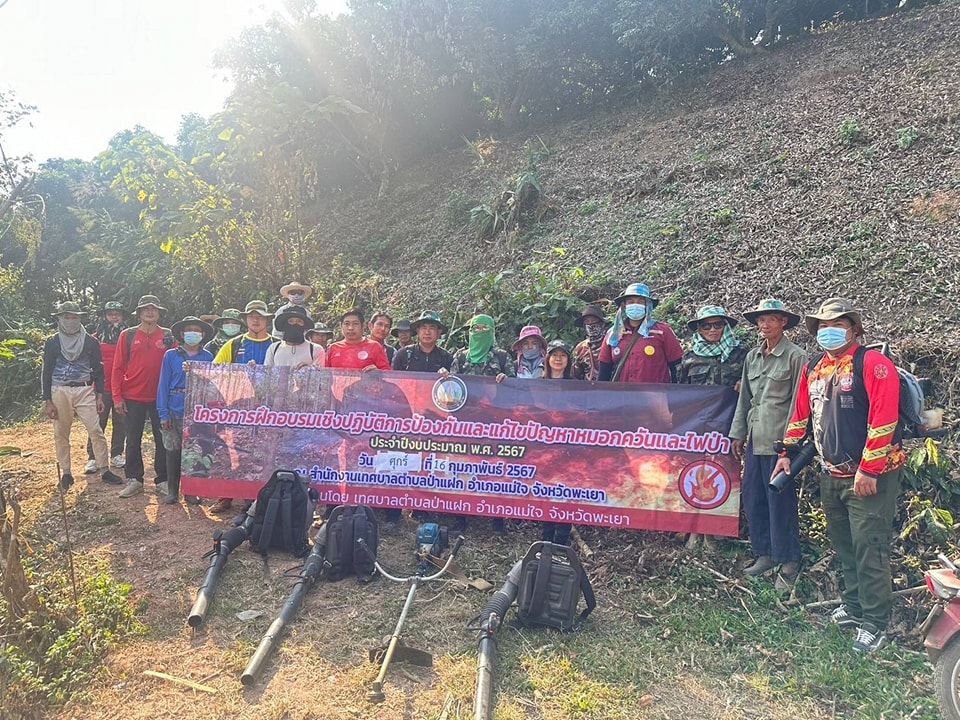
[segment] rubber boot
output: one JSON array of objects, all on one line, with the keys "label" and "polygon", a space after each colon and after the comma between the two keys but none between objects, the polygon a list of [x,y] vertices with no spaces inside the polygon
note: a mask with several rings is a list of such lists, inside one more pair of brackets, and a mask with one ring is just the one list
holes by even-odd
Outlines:
[{"label": "rubber boot", "polygon": [[160,502],[168,505],[177,504],[179,500],[179,486],[180,484],[179,479],[171,479],[167,481],[168,489],[168,494],[162,498]]}]

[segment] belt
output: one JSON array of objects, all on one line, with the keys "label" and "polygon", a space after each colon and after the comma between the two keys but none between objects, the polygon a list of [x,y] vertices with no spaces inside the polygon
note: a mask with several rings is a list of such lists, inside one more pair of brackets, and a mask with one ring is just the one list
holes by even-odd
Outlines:
[{"label": "belt", "polygon": [[63,386],[68,387],[76,388],[77,387],[87,387],[93,385],[93,381],[86,382],[78,382],[64,383]]},{"label": "belt", "polygon": [[172,388],[168,391],[172,394],[185,394],[185,388]]}]

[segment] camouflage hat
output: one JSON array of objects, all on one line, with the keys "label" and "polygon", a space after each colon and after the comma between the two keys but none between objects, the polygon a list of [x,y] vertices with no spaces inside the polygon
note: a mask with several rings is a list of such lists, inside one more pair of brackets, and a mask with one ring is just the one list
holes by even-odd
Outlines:
[{"label": "camouflage hat", "polygon": [[705,305],[698,309],[693,319],[687,323],[690,330],[695,332],[701,320],[717,317],[724,319],[732,329],[737,325],[737,320],[730,316],[722,306],[716,305]]},{"label": "camouflage hat", "polygon": [[440,316],[434,311],[426,310],[421,313],[419,318],[410,324],[412,332],[417,333],[422,325],[426,323],[430,323],[439,326],[441,335],[445,335],[449,332],[449,328],[440,320]]},{"label": "camouflage hat", "polygon": [[88,314],[87,312],[81,310],[79,304],[73,301],[65,301],[58,304],[56,310],[52,315],[58,317],[65,314],[72,314],[80,316],[84,316]]},{"label": "camouflage hat", "polygon": [[111,300],[104,303],[101,310],[101,314],[112,311],[122,312],[126,311],[123,305],[120,301]]},{"label": "camouflage hat", "polygon": [[254,300],[249,302],[248,302],[244,310],[244,315],[248,315],[254,313],[266,318],[272,318],[274,313],[270,313],[268,307],[265,302],[258,300]]},{"label": "camouflage hat", "polygon": [[852,323],[854,328],[862,329],[862,319],[861,315],[851,300],[835,297],[823,301],[816,314],[807,314],[804,319],[806,328],[811,335],[816,336],[820,321],[838,319],[846,316]]},{"label": "camouflage hat", "polygon": [[149,307],[153,307],[157,309],[161,312],[166,312],[166,308],[160,305],[159,300],[156,295],[145,295],[140,298],[136,307],[133,312],[136,314],[142,309]]},{"label": "camouflage hat", "polygon": [[762,315],[767,314],[780,314],[787,318],[785,329],[789,330],[799,324],[801,316],[795,313],[786,310],[783,304],[780,300],[773,298],[767,298],[760,301],[756,308],[742,312],[743,316],[753,325],[757,325],[757,318]]},{"label": "camouflage hat", "polygon": [[563,351],[568,357],[571,356],[572,351],[569,345],[561,339],[556,339],[547,344],[546,356],[549,356],[553,352],[557,350]]},{"label": "camouflage hat", "polygon": [[242,328],[246,329],[245,315],[238,309],[234,308],[228,308],[223,310],[220,317],[213,321],[213,325],[219,330],[221,329],[224,323],[231,322],[240,324]]}]

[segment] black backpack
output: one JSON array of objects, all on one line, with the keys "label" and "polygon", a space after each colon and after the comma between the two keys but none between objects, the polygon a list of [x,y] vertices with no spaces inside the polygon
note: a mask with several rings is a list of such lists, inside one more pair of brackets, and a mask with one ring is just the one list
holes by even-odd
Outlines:
[{"label": "black backpack", "polygon": [[[519,565],[517,605],[517,617],[520,623],[526,625],[542,625],[568,631],[574,630],[597,607],[592,587],[578,556],[573,548],[544,541],[534,542]],[[582,593],[587,607],[577,616],[577,609]]]},{"label": "black backpack", "polygon": [[[340,506],[334,507],[321,530],[315,542],[325,545],[324,559],[329,565],[327,577],[333,581],[341,579],[349,575],[357,575],[361,581],[371,580],[375,573],[375,566],[370,554],[376,555],[378,547],[379,535],[378,525],[372,509],[365,506]],[[369,550],[369,554],[357,541],[362,538]]]},{"label": "black backpack", "polygon": [[249,534],[251,545],[264,555],[271,549],[283,550],[297,557],[305,556],[310,550],[308,531],[312,525],[314,512],[319,499],[317,491],[309,485],[309,478],[299,475],[293,471],[277,469],[260,491],[254,504],[248,512],[254,518]]}]

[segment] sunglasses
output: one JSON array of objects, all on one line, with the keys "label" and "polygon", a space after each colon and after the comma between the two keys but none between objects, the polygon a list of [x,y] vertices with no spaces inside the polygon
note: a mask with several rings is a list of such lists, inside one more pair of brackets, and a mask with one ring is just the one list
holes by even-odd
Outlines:
[{"label": "sunglasses", "polygon": [[721,321],[706,322],[702,322],[698,324],[699,329],[706,330],[719,330],[723,329],[727,325],[726,321],[719,320]]}]

